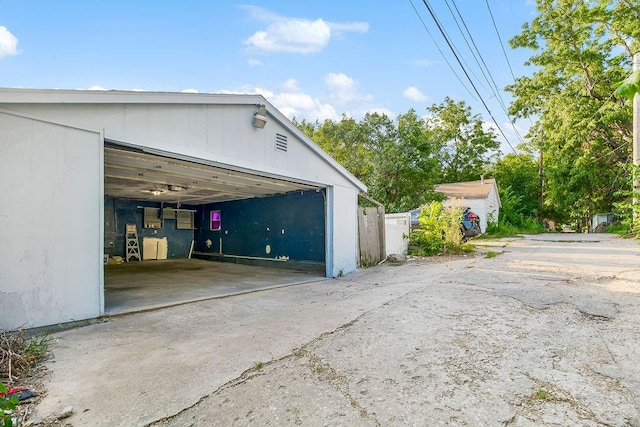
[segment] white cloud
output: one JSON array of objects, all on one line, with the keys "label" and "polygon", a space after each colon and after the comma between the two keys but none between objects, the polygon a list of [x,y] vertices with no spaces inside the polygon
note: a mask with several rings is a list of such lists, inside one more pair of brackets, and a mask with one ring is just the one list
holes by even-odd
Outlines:
[{"label": "white cloud", "polygon": [[293,78],[290,78],[281,84],[282,88],[288,91],[297,92],[300,90],[299,85],[297,80]]},{"label": "white cloud", "polygon": [[200,92],[196,89],[190,88],[188,88],[183,90],[180,92],[185,93],[194,93],[196,94]]},{"label": "white cloud", "polygon": [[17,45],[19,40],[5,27],[0,25],[0,60],[7,56],[13,56],[18,54]]},{"label": "white cloud", "polygon": [[275,13],[271,12],[264,8],[258,6],[248,5],[239,5],[239,7],[247,11],[251,18],[258,21],[267,22],[271,22],[276,21],[282,19],[282,17]]},{"label": "white cloud", "polygon": [[[488,132],[492,133],[497,137],[500,135],[497,127],[493,122],[483,121],[482,124],[482,128],[484,132]],[[504,129],[504,124],[502,128]]]},{"label": "white cloud", "polygon": [[358,92],[358,84],[353,78],[343,73],[328,73],[324,79],[325,83],[330,91],[328,98],[333,104],[341,105],[357,103],[358,104],[365,103],[365,104],[373,102],[373,97],[370,95],[365,95]]},{"label": "white cloud", "polygon": [[301,92],[284,92],[274,96],[270,100],[282,113],[290,119],[294,117],[299,120],[306,119],[312,121],[318,120],[323,121],[328,119],[333,120],[338,120],[338,115],[331,104],[324,103],[308,94]]},{"label": "white cloud", "polygon": [[416,66],[423,67],[427,67],[439,63],[438,61],[434,61],[426,59],[415,59],[410,61],[410,64]]},{"label": "white cloud", "polygon": [[269,53],[282,52],[307,54],[319,52],[327,46],[331,37],[331,31],[329,26],[321,19],[313,21],[301,19],[289,19],[276,22],[268,26],[266,30],[258,31],[244,42],[252,50]]},{"label": "white cloud", "polygon": [[514,123],[507,121],[500,124],[500,127],[504,133],[504,137],[494,122],[484,121],[482,125],[484,131],[493,132],[500,144],[500,151],[504,154],[514,153],[513,152],[514,147],[517,150],[518,145],[522,144],[522,140],[526,141],[525,136],[529,130],[530,122],[524,118]]},{"label": "white cloud", "polygon": [[370,25],[365,22],[327,22],[320,18],[314,20],[302,18],[282,16],[271,12],[261,7],[244,5],[242,8],[247,11],[252,19],[268,23],[267,28],[256,32],[244,41],[249,51],[261,53],[291,53],[310,54],[322,51],[328,45],[333,35],[341,35],[347,32],[363,33],[368,31]]},{"label": "white cloud", "polygon": [[253,66],[260,66],[262,65],[262,61],[259,60],[254,58],[249,58],[247,61],[248,65]]},{"label": "white cloud", "polygon": [[325,76],[325,84],[330,90],[328,95],[321,97],[313,96],[302,89],[297,79],[290,78],[280,83],[281,92],[275,93],[265,89],[247,86],[240,87],[234,90],[223,90],[216,93],[239,94],[261,94],[289,119],[306,120],[311,122],[329,120],[339,120],[343,114],[349,117],[362,118],[368,112],[377,112],[394,118],[395,114],[389,110],[381,107],[373,106],[373,97],[369,95],[363,95],[357,92],[357,81],[343,73],[330,73]]},{"label": "white cloud", "polygon": [[87,89],[87,90],[98,91],[106,91],[107,89],[101,86],[97,85],[92,85],[92,86]]},{"label": "white cloud", "polygon": [[[505,122],[501,124],[501,127],[511,145],[517,149],[517,146],[527,141],[526,136],[532,123],[527,119],[520,119],[513,123],[509,122]],[[492,122],[493,127],[498,139],[501,143],[501,151],[505,154],[512,153],[513,151],[502,135]]]},{"label": "white cloud", "polygon": [[354,90],[356,85],[354,80],[350,77],[343,73],[329,73],[325,75],[324,80],[328,87],[333,90]]},{"label": "white cloud", "polygon": [[415,102],[424,102],[428,100],[428,97],[422,93],[419,89],[413,86],[411,86],[406,88],[403,92],[403,96],[408,99]]},{"label": "white cloud", "polygon": [[366,33],[369,29],[369,24],[365,22],[349,22],[341,23],[327,22],[327,23],[331,29],[333,34],[338,35],[343,34],[347,32]]}]

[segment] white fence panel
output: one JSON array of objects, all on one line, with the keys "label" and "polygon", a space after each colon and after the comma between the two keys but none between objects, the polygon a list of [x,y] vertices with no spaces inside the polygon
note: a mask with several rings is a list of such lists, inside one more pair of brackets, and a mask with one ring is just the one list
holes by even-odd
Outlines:
[{"label": "white fence panel", "polygon": [[410,229],[410,217],[409,213],[401,213],[397,214],[385,214],[385,234],[386,254],[406,254],[409,240],[403,236],[408,236]]}]

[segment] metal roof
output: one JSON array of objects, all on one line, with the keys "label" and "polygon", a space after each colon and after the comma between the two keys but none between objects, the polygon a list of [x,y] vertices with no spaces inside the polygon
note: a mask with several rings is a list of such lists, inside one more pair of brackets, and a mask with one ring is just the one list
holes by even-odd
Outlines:
[{"label": "metal roof", "polygon": [[479,199],[483,199],[487,198],[491,189],[497,185],[494,178],[488,178],[483,180],[435,185],[435,191],[442,193],[451,198]]}]

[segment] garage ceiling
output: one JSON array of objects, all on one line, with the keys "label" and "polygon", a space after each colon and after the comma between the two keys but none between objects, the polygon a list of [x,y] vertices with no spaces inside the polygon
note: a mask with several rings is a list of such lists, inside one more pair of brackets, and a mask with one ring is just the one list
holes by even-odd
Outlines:
[{"label": "garage ceiling", "polygon": [[116,146],[105,146],[104,157],[105,195],[118,198],[195,205],[259,197],[266,197],[295,191],[317,189],[321,187],[246,173],[223,168],[186,161]]}]

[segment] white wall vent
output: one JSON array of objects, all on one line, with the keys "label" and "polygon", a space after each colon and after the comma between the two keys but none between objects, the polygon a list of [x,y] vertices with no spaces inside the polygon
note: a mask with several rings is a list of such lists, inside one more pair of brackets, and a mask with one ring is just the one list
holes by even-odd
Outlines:
[{"label": "white wall vent", "polygon": [[286,135],[284,135],[276,133],[275,138],[275,148],[277,151],[286,152],[288,151],[288,139]]}]

